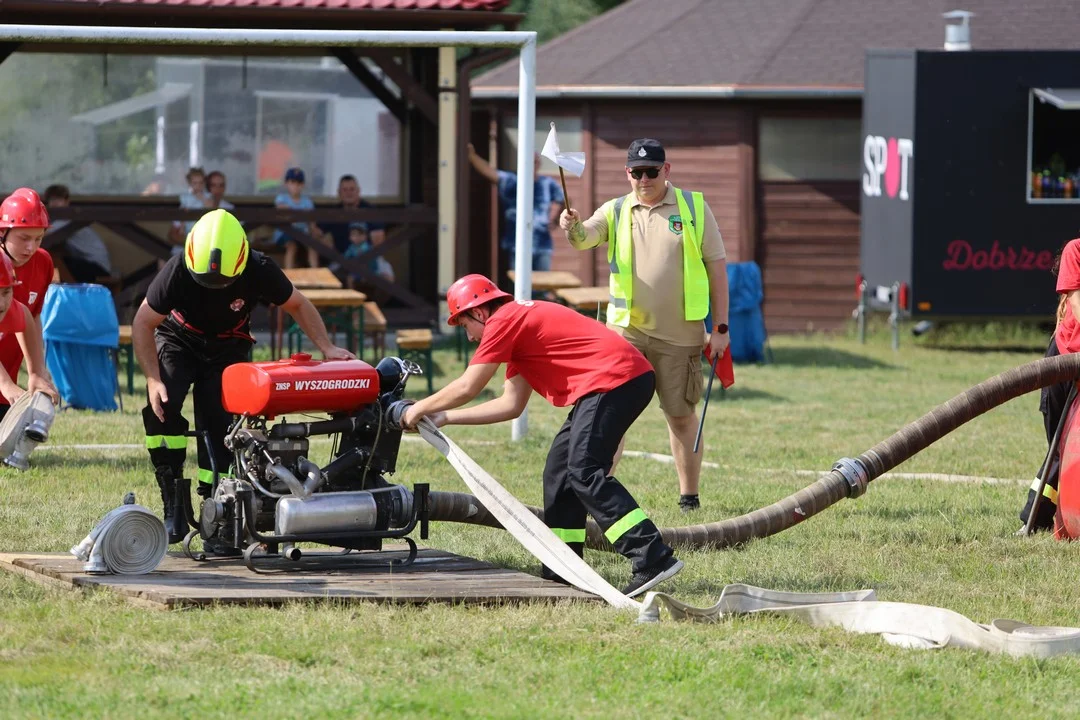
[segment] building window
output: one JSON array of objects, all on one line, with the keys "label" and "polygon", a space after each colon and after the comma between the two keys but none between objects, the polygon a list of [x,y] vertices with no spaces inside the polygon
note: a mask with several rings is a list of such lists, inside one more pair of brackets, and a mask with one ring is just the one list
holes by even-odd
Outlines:
[{"label": "building window", "polygon": [[1029,203],[1080,203],[1080,137],[1077,133],[1077,124],[1080,120],[1080,89],[1045,89],[1031,89],[1029,95],[1028,164],[1026,181],[1027,199]]},{"label": "building window", "polygon": [[856,118],[759,117],[758,174],[761,181],[858,180],[860,176],[861,140],[861,120]]},{"label": "building window", "polygon": [[[543,147],[550,130],[550,123],[555,121],[560,150],[566,152],[579,152],[584,150],[582,137],[583,123],[581,117],[555,116],[541,116],[537,115],[535,123],[534,151],[539,153]],[[514,170],[516,166],[517,142],[517,115],[507,115],[504,120],[504,137],[500,149],[500,155],[497,165],[500,169]],[[541,163],[540,174],[558,174],[558,168],[550,159],[544,158]]]},{"label": "building window", "polygon": [[[91,55],[15,53],[0,66],[0,92],[9,111],[0,114],[0,187],[67,185],[79,195],[174,195],[186,190],[185,172],[192,165],[226,173],[229,196],[273,195],[280,190],[285,168],[296,165],[306,170],[308,194],[333,197],[340,174],[356,175],[366,196],[398,201],[404,196],[402,162],[405,134],[398,120],[336,59],[279,57],[167,57],[109,54],[106,64]],[[27,78],[49,78],[46,84],[25,82]]]}]

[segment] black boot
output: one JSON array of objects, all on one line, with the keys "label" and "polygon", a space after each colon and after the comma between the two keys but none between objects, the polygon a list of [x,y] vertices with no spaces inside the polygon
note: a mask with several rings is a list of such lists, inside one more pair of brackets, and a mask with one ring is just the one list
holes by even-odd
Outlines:
[{"label": "black boot", "polygon": [[164,522],[169,544],[173,544],[181,542],[186,534],[187,522],[182,504],[183,498],[177,491],[177,477],[180,473],[176,472],[173,468],[165,466],[154,469],[156,477],[162,495]]},{"label": "black boot", "polygon": [[175,529],[179,529],[182,534],[186,535],[191,526],[190,523],[194,518],[190,494],[190,479],[186,478],[178,477],[175,482],[174,516],[176,525]]}]

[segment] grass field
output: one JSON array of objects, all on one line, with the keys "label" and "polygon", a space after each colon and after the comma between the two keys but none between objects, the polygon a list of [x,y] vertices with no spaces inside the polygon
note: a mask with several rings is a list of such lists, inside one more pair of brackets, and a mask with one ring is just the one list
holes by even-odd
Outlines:
[{"label": "grass field", "polygon": [[[893,648],[879,639],[772,618],[739,619],[710,626],[664,622],[646,627],[599,603],[492,607],[298,604],[279,609],[214,608],[166,613],[135,609],[107,595],[49,591],[16,576],[0,574],[0,717],[621,717],[1077,717],[1080,658],[1018,660],[958,650],[926,652]],[[902,466],[901,471],[1013,478],[1014,484],[877,479],[863,498],[844,502],[788,532],[730,551],[680,553],[688,567],[665,588],[687,602],[710,605],[725,585],[734,581],[799,592],[875,588],[880,599],[944,606],[982,623],[1001,616],[1045,625],[1080,625],[1079,546],[1014,536],[1022,496],[1046,449],[1035,395],[1028,395],[970,423]],[[838,457],[856,455],[935,405],[994,374],[1041,356],[1039,334],[1008,337],[1025,351],[942,350],[906,337],[896,354],[879,333],[865,346],[846,338],[775,338],[773,365],[736,368],[737,385],[708,409],[706,459],[720,465],[703,473],[703,508],[693,522],[723,519],[767,504],[810,482],[800,470],[827,470]],[[0,473],[0,551],[66,551],[131,488],[150,507],[160,510],[145,450],[87,451],[55,448],[39,450],[30,473]],[[564,415],[534,397],[528,440],[512,444],[509,428],[449,428],[449,434],[528,504],[541,503],[540,473],[548,441]],[[430,545],[535,573],[540,566],[501,531],[448,524],[434,526]],[[51,444],[140,443],[143,434],[134,398],[120,415],[61,414],[54,425]],[[618,474],[660,526],[688,523],[676,508],[677,486],[672,466],[631,457]],[[404,443],[398,469],[401,482],[428,480],[436,490],[465,490],[448,464],[428,446]],[[663,418],[654,404],[629,433],[627,448],[668,454]],[[590,552],[586,558],[617,586],[629,571],[621,558]],[[443,382],[461,369],[450,352],[438,354]]]}]

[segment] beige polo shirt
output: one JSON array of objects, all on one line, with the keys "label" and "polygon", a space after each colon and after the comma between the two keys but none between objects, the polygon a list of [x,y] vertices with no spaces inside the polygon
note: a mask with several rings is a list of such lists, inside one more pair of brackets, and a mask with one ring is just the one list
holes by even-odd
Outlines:
[{"label": "beige polo shirt", "polygon": [[[635,197],[624,202],[621,212],[631,212],[633,274],[634,278],[630,326],[651,337],[679,346],[701,346],[704,338],[703,321],[686,321],[684,315],[683,284],[683,235],[675,189],[668,183],[666,193],[660,204],[648,208]],[[702,258],[707,263],[725,258],[726,254],[718,224],[707,202],[704,206],[704,230],[702,238]],[[588,233],[597,232],[604,243],[609,235],[607,221],[602,206],[583,225]],[[612,327],[618,332],[622,328]]]}]

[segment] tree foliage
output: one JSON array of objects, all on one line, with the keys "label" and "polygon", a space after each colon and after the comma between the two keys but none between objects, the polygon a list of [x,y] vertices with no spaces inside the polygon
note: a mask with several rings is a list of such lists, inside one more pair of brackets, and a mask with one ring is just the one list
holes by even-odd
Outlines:
[{"label": "tree foliage", "polygon": [[152,118],[135,116],[120,119],[99,129],[87,124],[71,122],[72,116],[154,90],[154,58],[139,56],[105,57],[98,54],[61,54],[15,53],[0,66],[0,96],[5,98],[5,112],[0,114],[0,153],[4,159],[0,166],[0,189],[8,190],[21,184],[40,188],[52,182],[66,182],[76,186],[91,174],[100,179],[110,165],[127,166],[129,162],[152,162]]},{"label": "tree foliage", "polygon": [[524,13],[526,17],[519,29],[536,31],[540,43],[550,40],[590,20],[594,17],[619,5],[626,0],[513,0],[505,12]]}]

